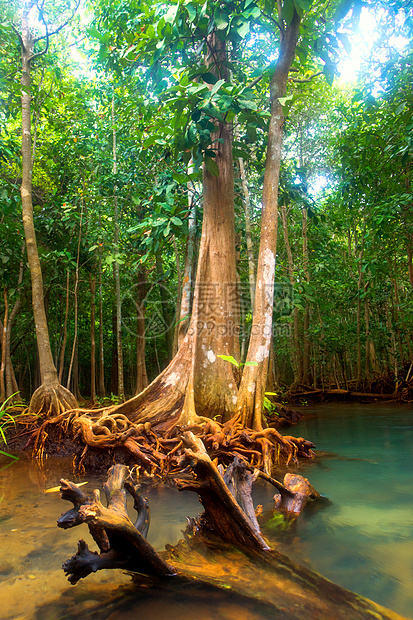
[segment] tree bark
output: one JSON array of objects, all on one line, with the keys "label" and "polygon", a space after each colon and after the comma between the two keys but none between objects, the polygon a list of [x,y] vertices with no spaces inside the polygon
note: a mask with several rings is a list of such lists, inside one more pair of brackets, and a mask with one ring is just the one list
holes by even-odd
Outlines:
[{"label": "tree bark", "polygon": [[[298,308],[293,308],[293,327],[291,348],[292,350],[292,363],[294,375],[294,384],[300,384],[302,375],[301,370],[301,355],[299,335],[299,325]],[[281,215],[283,231],[284,244],[287,256],[288,274],[292,289],[293,291],[295,282],[294,277],[294,266],[292,253],[289,239],[288,230],[287,209],[285,205],[281,205]]]},{"label": "tree bark", "polygon": [[96,283],[96,278],[94,274],[89,274],[89,282],[91,298],[91,304],[90,331],[91,353],[90,351],[91,359],[91,400],[94,404],[96,400],[96,351],[95,328],[95,305]]},{"label": "tree bark", "polygon": [[[99,396],[104,398],[105,394],[104,357],[104,344],[103,321],[103,301],[102,278],[102,262],[101,255],[102,251],[100,246],[99,249],[98,276],[99,297],[98,300],[99,326]],[[99,218],[99,228],[100,226],[100,216]]]},{"label": "tree bark", "polygon": [[3,291],[3,297],[5,309],[2,329],[1,348],[2,354],[1,354],[0,377],[0,403],[3,403],[6,399],[5,379],[6,359],[6,345],[8,325],[8,316],[9,312],[8,303],[8,291],[6,286],[4,286]]},{"label": "tree bark", "polygon": [[[196,222],[196,202],[194,196],[188,191],[189,214],[188,221],[188,233],[185,257],[185,261],[182,284],[182,297],[180,307],[179,322],[177,328],[178,332],[177,337],[177,346],[180,347],[186,334],[190,319],[191,307],[192,291],[195,263]],[[191,173],[191,165],[188,165],[188,172]],[[188,186],[188,190],[192,189]]]},{"label": "tree bark", "polygon": [[135,394],[138,395],[148,386],[148,381],[145,356],[145,309],[144,300],[146,295],[145,268],[140,268],[137,273],[137,305],[138,309],[137,316],[137,358],[137,369]]},{"label": "tree bark", "polygon": [[63,411],[77,406],[76,400],[72,394],[60,385],[51,350],[43,294],[43,280],[36,239],[33,217],[32,192],[31,118],[31,61],[34,54],[34,39],[28,24],[28,15],[34,3],[28,2],[23,9],[21,38],[22,54],[22,182],[21,186],[22,214],[28,260],[32,285],[32,300],[40,368],[41,385],[34,393],[29,404],[29,412],[39,414],[44,412],[47,416],[57,414]]},{"label": "tree bark", "polygon": [[[310,350],[309,326],[310,324],[310,305],[309,301],[306,301],[304,314],[303,327],[303,366],[302,381],[306,384],[311,383],[310,372],[311,365]],[[303,207],[302,214],[302,225],[303,247],[303,267],[307,285],[311,284],[310,283],[309,259],[308,244],[308,211],[306,207]]]},{"label": "tree bark", "polygon": [[244,206],[245,220],[245,230],[247,250],[248,260],[248,268],[251,303],[251,313],[254,309],[255,285],[255,262],[253,249],[251,225],[251,206],[250,195],[245,170],[244,161],[242,157],[238,157],[238,162],[244,198],[243,202]]},{"label": "tree bark", "polygon": [[263,190],[261,230],[252,331],[247,356],[247,362],[254,362],[258,365],[245,367],[238,396],[237,412],[243,424],[259,431],[262,427],[262,417],[264,394],[268,369],[268,363],[273,324],[274,282],[278,216],[278,191],[284,118],[282,107],[279,98],[285,96],[289,70],[294,57],[298,38],[300,19],[295,9],[291,20],[282,37],[279,55],[270,85],[271,112]]},{"label": "tree bark", "polygon": [[162,315],[165,331],[164,335],[165,335],[167,354],[168,364],[173,357],[173,316],[170,311],[169,306],[169,302],[170,302],[164,274],[162,256],[159,251],[156,255],[156,270],[158,281],[158,288],[161,301]]},{"label": "tree bark", "polygon": [[63,336],[60,354],[59,369],[59,376],[58,374],[59,383],[62,383],[64,367],[64,361],[65,353],[67,338],[67,327],[69,308],[69,292],[70,276],[69,269],[67,269],[66,280],[66,298],[65,313],[63,329]]}]

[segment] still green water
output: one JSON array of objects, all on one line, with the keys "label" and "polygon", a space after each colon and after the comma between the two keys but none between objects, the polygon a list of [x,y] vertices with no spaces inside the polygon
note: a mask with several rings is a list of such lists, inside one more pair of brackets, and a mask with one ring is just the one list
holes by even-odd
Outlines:
[{"label": "still green water", "polygon": [[[303,514],[293,530],[279,534],[271,530],[264,531],[291,558],[347,588],[357,592],[406,616],[413,617],[413,414],[412,408],[381,405],[366,406],[341,404],[304,408],[306,419],[286,433],[305,436],[315,442],[319,451],[330,453],[320,460],[300,470],[319,491],[330,498],[332,504]],[[142,620],[194,620],[250,620],[273,618],[265,606],[226,592],[219,593],[209,588],[136,588],[122,571],[100,571],[74,586],[69,586],[60,565],[75,552],[78,539],[84,537],[93,547],[85,525],[65,531],[56,528],[56,518],[72,505],[61,500],[58,493],[44,493],[44,489],[58,485],[61,477],[72,478],[69,461],[50,458],[42,469],[31,462],[22,460],[0,471],[0,618],[7,620],[69,620],[83,618],[126,620],[138,617]],[[195,516],[201,509],[195,494],[159,487],[148,493],[151,509],[151,524],[148,539],[158,549],[178,541],[186,524],[185,516]],[[255,500],[270,510],[273,487],[259,485],[254,492]],[[103,480],[86,477],[74,481],[89,481],[84,490],[102,488]],[[0,468],[8,461],[2,458]]]},{"label": "still green water", "polygon": [[317,445],[317,451],[331,454],[303,472],[319,492],[328,496],[333,503],[314,514],[304,514],[297,523],[295,544],[291,541],[288,552],[291,557],[341,585],[409,617],[413,617],[413,408],[405,406],[342,404],[302,408],[307,417],[291,430],[291,434],[312,440]]}]

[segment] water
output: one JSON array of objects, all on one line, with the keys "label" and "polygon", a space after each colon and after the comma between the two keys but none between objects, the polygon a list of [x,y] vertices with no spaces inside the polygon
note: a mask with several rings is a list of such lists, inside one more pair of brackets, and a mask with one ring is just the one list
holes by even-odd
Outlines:
[{"label": "water", "polygon": [[[325,405],[306,409],[307,418],[289,433],[310,438],[320,451],[328,452],[329,456],[301,470],[318,490],[329,497],[332,503],[316,511],[303,514],[292,531],[280,535],[270,529],[265,532],[291,558],[347,588],[357,592],[407,616],[413,616],[413,484],[413,412],[410,408],[381,405]],[[69,620],[83,617],[126,620],[132,618],[163,620],[202,618],[252,620],[272,617],[264,606],[225,592],[218,594],[212,589],[195,587],[157,589],[144,584],[138,590],[121,571],[101,571],[70,587],[60,565],[75,552],[78,539],[83,537],[90,542],[86,525],[64,531],[56,527],[56,518],[72,505],[60,499],[59,493],[44,493],[44,489],[58,486],[61,476],[73,480],[69,461],[50,459],[42,469],[30,462],[21,460],[0,472],[0,617],[6,620]],[[151,524],[148,539],[160,551],[166,543],[175,544],[186,524],[186,516],[194,516],[201,510],[196,494],[159,487],[148,494],[151,507]],[[258,486],[254,498],[269,509],[273,489],[267,486]],[[75,482],[88,481],[84,489],[102,488],[102,480],[84,476]],[[2,458],[0,467],[8,461]]]},{"label": "water", "polygon": [[332,502],[330,506],[319,510],[316,514],[304,514],[297,523],[294,539],[283,549],[295,560],[322,574],[342,586],[367,597],[407,616],[413,617],[413,413],[412,407],[403,406],[342,404],[329,404],[305,409],[306,418],[292,430],[291,434],[304,436],[315,443],[318,450],[334,454],[314,466],[305,468],[304,473],[319,492],[328,496]]}]

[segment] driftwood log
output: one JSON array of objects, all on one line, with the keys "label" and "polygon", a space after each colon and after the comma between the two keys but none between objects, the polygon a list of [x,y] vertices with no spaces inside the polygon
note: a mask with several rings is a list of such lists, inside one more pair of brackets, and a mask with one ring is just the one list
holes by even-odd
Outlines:
[{"label": "driftwood log", "polygon": [[[144,540],[149,524],[148,502],[139,495],[139,486],[128,479],[128,469],[122,465],[115,465],[110,469],[105,491],[108,507],[102,506],[98,490],[90,497],[73,483],[61,480],[61,496],[73,503],[73,508],[61,516],[58,521],[59,527],[67,528],[86,523],[101,553],[91,552],[84,541],[80,540],[77,554],[63,564],[63,568],[72,584],[91,573],[103,568],[121,568],[131,573],[137,588],[148,583],[146,575],[152,575],[159,590],[176,586],[181,593],[183,585],[196,582],[235,592],[259,601],[272,608],[274,617],[295,620],[306,618],[349,620],[401,620],[401,616],[346,590],[295,564],[271,547],[261,534],[251,499],[251,487],[255,478],[263,472],[251,471],[247,464],[237,459],[225,470],[211,460],[199,438],[188,432],[183,435],[186,456],[195,474],[194,481],[180,481],[179,488],[193,490],[198,493],[205,509],[203,515],[190,521],[184,539],[174,546],[167,545],[167,551],[159,554]],[[293,498],[298,484],[298,493],[308,497],[312,494],[303,492],[303,481],[285,479],[283,483],[270,479],[287,505]],[[137,518],[134,525],[127,515],[125,488],[133,497]]]},{"label": "driftwood log", "polygon": [[[104,568],[116,568],[153,575],[165,576],[174,574],[174,570],[161,558],[146,540],[149,523],[149,513],[147,503],[139,494],[137,485],[125,480],[129,472],[125,465],[115,465],[109,471],[108,480],[104,489],[107,501],[107,509],[100,503],[100,492],[95,490],[92,497],[83,492],[74,483],[61,479],[61,498],[72,502],[74,507],[59,518],[57,523],[60,528],[67,529],[84,523],[88,525],[91,536],[99,547],[100,553],[90,551],[84,539],[79,541],[77,553],[63,564],[63,568],[71,583],[74,584],[91,573]],[[126,508],[126,496],[125,487],[134,499],[134,507],[137,512],[137,518],[134,525],[130,520]]]}]

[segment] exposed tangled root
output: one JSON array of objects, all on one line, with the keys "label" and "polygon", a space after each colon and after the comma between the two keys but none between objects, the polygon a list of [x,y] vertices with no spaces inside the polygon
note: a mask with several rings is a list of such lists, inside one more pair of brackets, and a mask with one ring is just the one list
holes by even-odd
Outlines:
[{"label": "exposed tangled root", "polygon": [[58,383],[52,387],[48,387],[42,384],[39,388],[36,389],[31,398],[28,413],[48,418],[53,418],[67,411],[78,407],[77,401],[71,392]]},{"label": "exposed tangled root", "polygon": [[37,458],[42,458],[50,428],[56,425],[64,436],[68,434],[86,447],[76,465],[77,470],[82,470],[85,457],[89,448],[97,450],[105,450],[113,448],[124,448],[129,454],[132,461],[150,476],[158,475],[162,477],[180,472],[184,466],[185,457],[181,437],[183,430],[189,430],[202,439],[210,458],[226,466],[237,456],[247,461],[252,466],[269,474],[274,467],[298,464],[300,458],[314,458],[313,444],[305,439],[283,436],[273,427],[257,432],[231,421],[221,424],[208,418],[199,418],[199,423],[186,427],[173,426],[168,430],[153,427],[150,422],[140,423],[133,423],[124,415],[111,410],[73,410],[46,421],[33,434],[33,455]]}]

